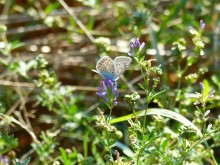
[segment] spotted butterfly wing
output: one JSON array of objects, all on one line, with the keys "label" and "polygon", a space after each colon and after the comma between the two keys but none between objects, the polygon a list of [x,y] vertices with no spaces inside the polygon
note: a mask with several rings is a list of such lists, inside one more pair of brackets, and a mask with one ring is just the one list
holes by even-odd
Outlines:
[{"label": "spotted butterfly wing", "polygon": [[119,79],[119,76],[123,74],[125,70],[127,70],[132,61],[133,60],[129,57],[123,56],[118,56],[120,57],[116,57],[114,60],[114,73],[117,79],[118,77]]},{"label": "spotted butterfly wing", "polygon": [[110,57],[106,56],[103,57],[97,62],[96,67],[96,72],[102,76],[100,77],[103,77],[105,79],[109,79],[113,81],[115,81],[116,78],[114,72],[114,66],[113,61]]}]

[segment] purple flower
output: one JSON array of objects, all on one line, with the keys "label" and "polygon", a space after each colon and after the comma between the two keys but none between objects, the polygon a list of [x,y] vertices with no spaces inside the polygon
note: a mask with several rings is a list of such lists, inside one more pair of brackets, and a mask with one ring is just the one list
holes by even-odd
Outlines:
[{"label": "purple flower", "polygon": [[9,160],[7,156],[4,156],[0,155],[0,164],[9,165]]},{"label": "purple flower", "polygon": [[135,46],[133,42],[132,42],[130,42],[130,48],[133,52],[135,48]]},{"label": "purple flower", "polygon": [[130,52],[127,54],[130,56],[134,56],[134,54],[138,51],[140,51],[144,48],[145,44],[143,41],[141,44],[138,37],[135,41],[130,43]]},{"label": "purple flower", "polygon": [[[213,98],[214,96],[215,90],[214,90],[210,92],[208,96],[208,98]],[[199,82],[200,87],[202,92],[204,91],[204,86],[202,82]]]},{"label": "purple flower", "polygon": [[202,92],[204,90],[204,86],[202,82],[199,82],[199,84]]},{"label": "purple flower", "polygon": [[139,38],[137,38],[134,44],[135,44],[136,47],[140,47],[140,43]]},{"label": "purple flower", "polygon": [[204,20],[200,20],[200,25],[201,29],[204,29],[206,24],[202,21]]},{"label": "purple flower", "polygon": [[212,90],[208,96],[208,98],[213,98],[214,96],[215,90],[213,90],[213,92]]},{"label": "purple flower", "polygon": [[96,92],[97,96],[99,96],[107,106],[111,108],[117,104],[117,102],[116,101],[119,94],[117,90],[117,84],[116,82],[112,82],[112,80],[106,79],[108,80],[103,80],[100,87],[98,87],[98,92]]}]

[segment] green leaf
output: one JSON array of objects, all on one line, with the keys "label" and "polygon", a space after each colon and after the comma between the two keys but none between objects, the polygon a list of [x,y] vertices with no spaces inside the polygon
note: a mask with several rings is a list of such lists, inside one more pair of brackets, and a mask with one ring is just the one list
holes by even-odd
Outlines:
[{"label": "green leaf", "polygon": [[214,74],[211,78],[214,84],[218,86],[219,90],[220,88],[220,79],[215,75]]},{"label": "green leaf", "polygon": [[16,40],[8,44],[9,50],[11,51],[20,47],[24,46],[25,44],[19,41],[20,40]]},{"label": "green leaf", "polygon": [[165,92],[167,91],[165,90],[155,93],[152,97],[151,95],[151,99],[160,95],[164,93]]},{"label": "green leaf", "polygon": [[45,11],[44,9],[46,15],[50,14],[53,10],[58,8],[60,5],[60,3],[58,2],[54,2],[56,3],[52,3],[46,7]]},{"label": "green leaf", "polygon": [[87,26],[89,30],[90,28],[92,30],[94,27],[95,22],[95,18],[92,16],[90,16],[88,22]]},{"label": "green leaf", "polygon": [[139,87],[144,90],[145,90],[145,89],[142,84],[138,83]]},{"label": "green leaf", "polygon": [[209,89],[210,89],[210,85],[208,81],[205,79],[203,81],[204,88],[203,92],[204,96],[208,96],[210,92]]},{"label": "green leaf", "polygon": [[10,137],[11,136],[9,136],[3,132],[2,131],[1,135],[3,139],[5,142],[5,143],[9,143],[10,139],[9,141]]},{"label": "green leaf", "polygon": [[11,143],[12,142],[14,138],[14,134],[13,134],[9,136],[8,142]]},{"label": "green leaf", "polygon": [[63,163],[66,163],[68,160],[67,155],[64,149],[63,148],[59,148],[61,155],[61,156]]}]

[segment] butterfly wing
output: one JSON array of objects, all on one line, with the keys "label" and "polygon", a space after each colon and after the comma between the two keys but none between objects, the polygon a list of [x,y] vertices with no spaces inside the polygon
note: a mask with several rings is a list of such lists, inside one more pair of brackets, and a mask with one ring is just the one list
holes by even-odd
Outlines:
[{"label": "butterfly wing", "polygon": [[99,61],[98,61],[96,65],[96,69],[97,73],[98,73],[105,79],[109,79],[113,81],[115,81],[116,76],[115,78],[114,67],[113,60],[109,57],[107,56],[102,57]]},{"label": "butterfly wing", "polygon": [[121,74],[123,74],[126,69],[127,71],[127,69],[131,63],[132,61],[133,60],[129,57],[123,56],[119,56],[118,58],[117,56],[114,60],[114,73],[117,79]]}]

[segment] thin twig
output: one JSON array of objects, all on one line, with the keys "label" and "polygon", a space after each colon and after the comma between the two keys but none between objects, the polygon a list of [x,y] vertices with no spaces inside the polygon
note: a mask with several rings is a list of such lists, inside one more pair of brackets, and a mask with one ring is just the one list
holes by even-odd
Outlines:
[{"label": "thin twig", "polygon": [[[0,86],[18,87],[28,88],[32,88],[31,89],[36,87],[35,84],[31,83],[21,82],[16,82],[5,80],[0,80]],[[95,92],[97,91],[97,87],[81,86],[74,86],[66,85],[66,87],[72,87],[74,90],[79,91],[90,91]],[[124,89],[120,90],[119,88],[119,92],[122,93],[133,93],[134,91],[122,90]],[[135,90],[136,93],[137,92],[139,94],[143,95],[146,93],[141,90]]]},{"label": "thin twig", "polygon": [[74,12],[72,8],[72,11],[68,6],[63,0],[59,0],[60,4],[63,6],[66,11],[74,20],[77,24],[84,32],[90,40],[93,44],[94,42],[94,38],[83,24],[77,17]]},{"label": "thin twig", "polygon": [[7,115],[11,115],[16,109],[20,104],[21,102],[21,100],[17,100],[10,108],[6,113]]},{"label": "thin twig", "polygon": [[34,88],[35,86],[35,85],[31,83],[21,82],[16,82],[5,80],[0,80],[0,86],[4,86],[15,87],[19,87],[30,88]]},{"label": "thin twig", "polygon": [[21,123],[21,122],[10,116],[2,114],[0,114],[0,118],[3,119],[7,119],[7,120],[12,122],[20,126],[28,132],[31,136],[34,141],[34,142],[39,143],[39,142],[36,136],[33,131],[29,129],[26,125]]},{"label": "thin twig", "polygon": [[[21,102],[20,109],[23,110],[25,121],[28,126],[32,131],[33,129],[31,123],[29,119],[29,117],[26,107],[26,105],[25,105],[27,101],[27,99],[28,95],[32,92],[28,92],[27,96],[24,96],[23,91],[22,93],[21,87],[16,87],[15,89],[18,95],[19,95],[20,101]],[[18,83],[18,79],[16,79],[17,81]]]}]

